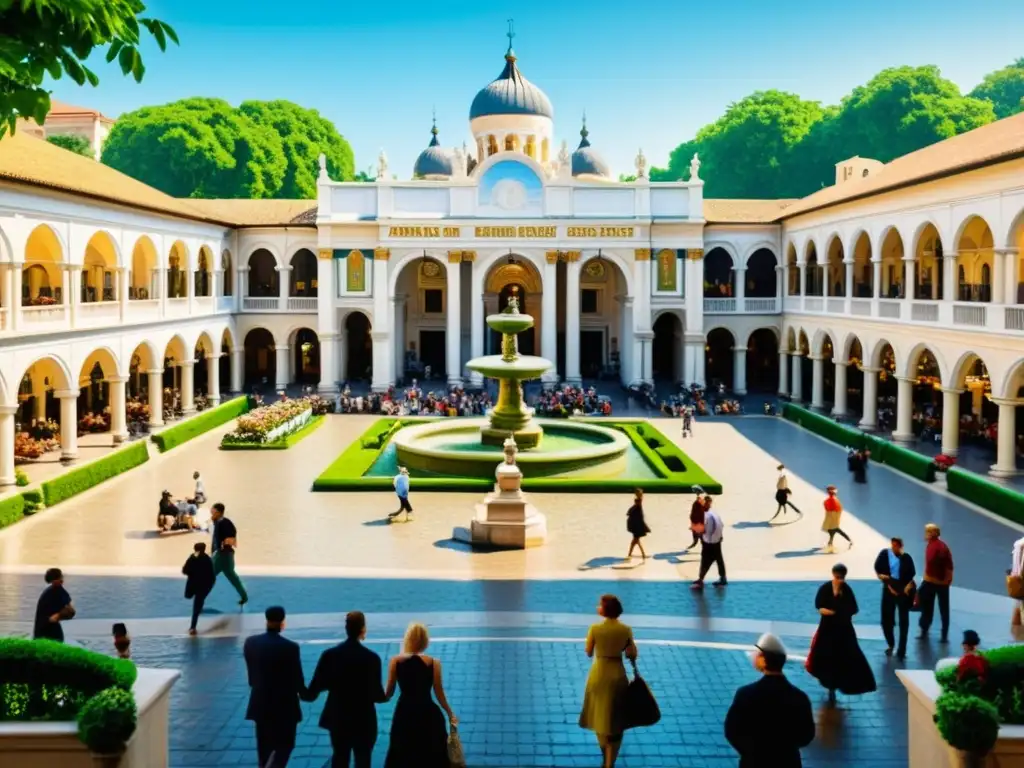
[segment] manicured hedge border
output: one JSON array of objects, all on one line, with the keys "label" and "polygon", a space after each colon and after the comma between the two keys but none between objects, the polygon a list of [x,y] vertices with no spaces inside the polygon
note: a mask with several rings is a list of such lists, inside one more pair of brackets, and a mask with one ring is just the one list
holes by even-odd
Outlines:
[{"label": "manicured hedge border", "polygon": [[250,404],[248,396],[241,396],[192,417],[177,425],[168,428],[152,436],[152,440],[157,446],[161,453],[168,451],[247,412]]},{"label": "manicured hedge border", "polygon": [[272,450],[281,450],[288,449],[309,435],[324,423],[325,416],[319,415],[313,417],[302,428],[275,441],[267,443],[237,443],[221,444],[220,450],[231,451]]},{"label": "manicured hedge border", "polygon": [[146,462],[149,458],[147,445],[140,441],[64,474],[54,479],[40,484],[45,504],[49,507],[87,490],[108,479]]},{"label": "manicured hedge border", "polygon": [[1,529],[19,521],[24,517],[25,500],[22,494],[15,494],[0,501],[0,529]]},{"label": "manicured hedge border", "polygon": [[878,437],[839,423],[828,417],[787,402],[783,407],[783,416],[788,420],[843,447],[870,450],[872,460],[885,464],[914,478],[930,483],[936,480],[936,468],[933,459]]},{"label": "manicured hedge border", "polygon": [[982,476],[953,466],[946,472],[947,489],[954,495],[976,504],[1000,516],[1017,523],[1024,524],[1024,494],[990,480]]},{"label": "manicured hedge border", "polygon": [[[547,478],[524,478],[523,487],[527,491],[550,492],[624,493],[639,487],[649,493],[688,492],[696,483],[712,494],[721,494],[722,486],[709,475],[650,423],[639,421],[613,421],[605,419],[588,419],[584,420],[617,429],[626,434],[660,478],[640,481],[627,479]],[[313,491],[388,491],[392,489],[392,479],[388,477],[364,477],[394,434],[403,426],[438,420],[382,418],[373,424],[338,457],[314,482]],[[447,477],[412,477],[411,486],[414,491],[488,491],[494,486],[490,478]]]}]

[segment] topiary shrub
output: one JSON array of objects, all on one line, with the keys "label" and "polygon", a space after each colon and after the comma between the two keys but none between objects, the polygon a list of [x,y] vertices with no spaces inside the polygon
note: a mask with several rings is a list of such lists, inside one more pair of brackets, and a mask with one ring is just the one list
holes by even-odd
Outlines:
[{"label": "topiary shrub", "polygon": [[117,688],[108,688],[89,699],[78,714],[78,737],[92,753],[100,755],[113,755],[123,752],[128,741],[136,730],[137,720],[137,709],[134,698],[130,692]]},{"label": "topiary shrub", "polygon": [[22,469],[16,468],[15,473],[15,483],[17,487],[24,487],[30,484],[30,481],[27,475]]},{"label": "topiary shrub", "polygon": [[108,479],[146,462],[149,458],[146,443],[138,442],[128,447],[118,450],[104,457],[58,477],[41,485],[43,496],[46,506],[51,506],[89,489]]},{"label": "topiary shrub", "polygon": [[994,704],[977,696],[950,691],[946,691],[936,701],[935,721],[942,736],[950,746],[970,754],[979,756],[987,754],[994,746],[998,738],[1000,723],[999,712]]},{"label": "topiary shrub", "polygon": [[0,501],[0,528],[3,528],[21,520],[24,516],[25,502],[23,495],[16,494]]},{"label": "topiary shrub", "polygon": [[28,516],[34,514],[41,509],[45,507],[42,490],[37,490],[25,491],[21,495],[24,501],[24,515]]},{"label": "topiary shrub", "polygon": [[180,424],[168,428],[150,437],[161,453],[168,451],[202,434],[226,423],[249,411],[251,403],[248,397],[243,396],[236,398],[188,419]]}]

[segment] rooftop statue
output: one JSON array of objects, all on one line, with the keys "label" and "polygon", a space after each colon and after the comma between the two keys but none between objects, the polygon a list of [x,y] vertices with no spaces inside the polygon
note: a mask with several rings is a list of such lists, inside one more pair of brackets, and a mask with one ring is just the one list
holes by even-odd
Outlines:
[{"label": "rooftop statue", "polygon": [[640,148],[635,159],[636,174],[638,179],[646,178],[647,174],[647,160],[643,152],[642,148]]},{"label": "rooftop statue", "polygon": [[324,181],[328,180],[327,161],[326,155],[324,153],[320,153],[318,158],[319,168],[319,180]]},{"label": "rooftop statue", "polygon": [[377,178],[379,180],[387,179],[388,166],[388,162],[386,154],[382,148],[378,157]]},{"label": "rooftop statue", "polygon": [[699,159],[699,154],[695,152],[690,164],[690,181],[700,181],[699,171],[701,163]]}]

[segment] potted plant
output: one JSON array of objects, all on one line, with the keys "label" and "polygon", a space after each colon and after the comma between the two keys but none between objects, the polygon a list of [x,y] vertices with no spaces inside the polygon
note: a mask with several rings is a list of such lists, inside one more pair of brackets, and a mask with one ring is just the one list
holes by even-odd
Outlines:
[{"label": "potted plant", "polygon": [[940,733],[949,745],[958,750],[963,768],[980,768],[985,765],[987,755],[995,745],[999,735],[1000,717],[998,708],[992,703],[974,695],[953,691],[946,691],[935,702],[936,707],[935,720]]},{"label": "potted plant", "polygon": [[133,695],[128,691],[113,687],[102,690],[84,704],[78,715],[78,737],[92,753],[94,764],[99,768],[116,768],[120,765],[128,741],[135,731],[137,722],[137,709]]}]

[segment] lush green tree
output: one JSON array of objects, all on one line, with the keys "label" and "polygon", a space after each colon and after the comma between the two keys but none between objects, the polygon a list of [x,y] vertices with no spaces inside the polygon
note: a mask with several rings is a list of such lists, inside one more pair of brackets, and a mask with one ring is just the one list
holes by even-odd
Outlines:
[{"label": "lush green tree", "polygon": [[30,118],[42,125],[51,108],[50,95],[43,87],[45,75],[57,80],[65,74],[79,85],[98,85],[99,79],[83,62],[96,50],[106,50],[108,63],[116,59],[123,73],[131,75],[140,83],[146,71],[138,49],[141,29],[145,29],[164,51],[168,38],[175,43],[179,41],[173,29],[161,21],[140,16],[147,8],[141,0],[0,0],[0,137],[8,130],[14,132],[18,117]]},{"label": "lush green tree", "polygon": [[258,123],[223,100],[206,98],[191,98],[164,105],[144,108],[121,116],[104,144],[102,159],[104,163],[171,195],[179,197],[222,198],[269,198],[277,195],[285,178],[288,164],[281,138],[273,128]]},{"label": "lush green tree", "polygon": [[330,177],[335,180],[351,180],[354,176],[354,158],[351,146],[341,135],[333,123],[321,116],[318,111],[302,107],[289,101],[276,100],[272,101],[248,101],[241,104],[238,110],[257,124],[273,129],[281,138],[287,163],[284,181],[273,197],[292,199],[306,198],[311,199],[317,196],[316,184],[319,172],[318,156],[325,153]]},{"label": "lush green tree", "polygon": [[970,93],[971,97],[988,100],[992,102],[996,116],[1001,119],[1024,111],[1024,56],[1010,65],[986,76],[981,83]]},{"label": "lush green tree", "polygon": [[84,156],[93,159],[94,155],[93,149],[91,143],[85,138],[81,136],[71,135],[54,135],[46,137],[48,142],[55,145]]}]

